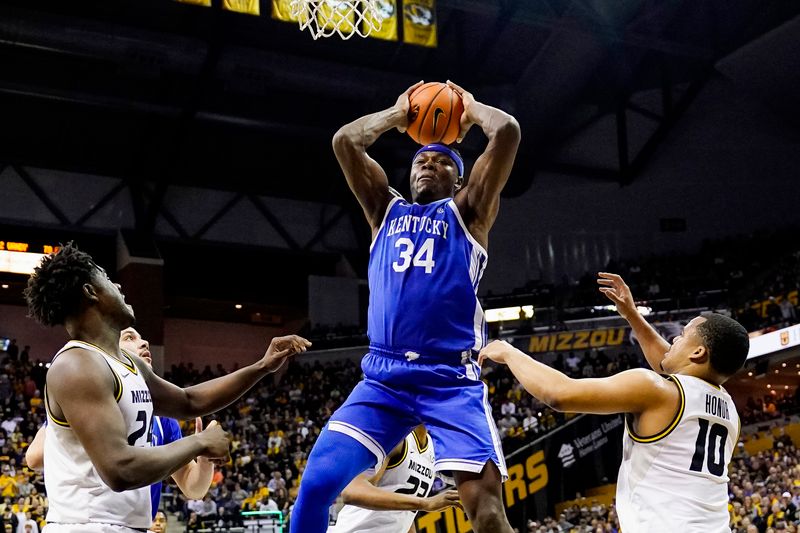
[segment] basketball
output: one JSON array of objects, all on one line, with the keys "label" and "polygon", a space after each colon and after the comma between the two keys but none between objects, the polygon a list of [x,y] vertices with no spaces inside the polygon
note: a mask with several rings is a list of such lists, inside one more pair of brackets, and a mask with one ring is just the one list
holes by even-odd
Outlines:
[{"label": "basketball", "polygon": [[411,119],[407,131],[410,137],[419,144],[424,145],[435,143],[451,144],[457,140],[460,129],[460,121],[463,110],[463,104],[460,95],[445,83],[437,82],[430,82],[424,84],[415,90],[409,97]]}]

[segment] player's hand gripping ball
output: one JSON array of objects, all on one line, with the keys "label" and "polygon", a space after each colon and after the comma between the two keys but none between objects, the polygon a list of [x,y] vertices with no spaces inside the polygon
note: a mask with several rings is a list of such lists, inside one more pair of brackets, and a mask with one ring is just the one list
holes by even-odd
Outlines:
[{"label": "player's hand gripping ball", "polygon": [[435,82],[430,82],[422,85],[413,91],[409,97],[409,123],[407,132],[412,139],[422,145],[435,143],[450,144],[457,140],[460,130],[460,121],[464,108],[461,96],[445,83]]}]

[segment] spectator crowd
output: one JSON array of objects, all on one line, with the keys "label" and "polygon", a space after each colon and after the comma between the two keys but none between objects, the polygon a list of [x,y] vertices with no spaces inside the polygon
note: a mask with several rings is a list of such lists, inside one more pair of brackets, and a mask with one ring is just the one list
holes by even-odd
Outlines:
[{"label": "spectator crowd", "polygon": [[[229,527],[242,524],[242,511],[271,511],[288,517],[312,446],[324,425],[362,376],[359,365],[353,360],[305,363],[297,359],[278,374],[269,376],[238,402],[214,416],[232,434],[232,462],[216,469],[209,493],[201,500],[186,500],[171,482],[165,482],[163,505],[166,510],[180,515],[188,530]],[[637,297],[659,298],[665,294],[687,299],[698,287],[719,288],[727,294],[729,308],[751,330],[797,323],[797,291],[800,274],[800,253],[774,246],[775,235],[760,240],[708,243],[699,256],[674,257],[668,262],[663,257],[609,265],[609,269],[621,272]],[[45,419],[42,394],[48,363],[31,360],[30,349],[12,340],[0,355],[0,523],[4,528],[0,533],[39,533],[48,507],[42,477],[23,466],[24,451]],[[770,452],[738,456],[731,471],[731,523],[735,532],[758,533],[796,531],[800,490],[800,471],[796,446],[784,439]],[[564,423],[566,415],[557,413],[527,394],[506,368],[489,366],[483,370],[491,404],[507,454]],[[572,377],[601,377],[644,365],[642,356],[623,347],[611,351],[593,350],[582,353],[561,353],[549,363]],[[568,508],[557,517],[526,523],[527,532],[618,532],[615,509],[595,503]],[[745,424],[771,421],[800,407],[796,390],[786,394],[748,400],[740,409]],[[560,306],[599,301],[593,276],[550,289],[546,294],[556,295]],[[181,386],[197,383],[225,373],[223,366],[199,370],[190,363],[172,366],[164,377]],[[359,331],[317,331],[328,343],[346,342],[346,338],[362,338]],[[181,422],[184,434],[194,431],[188,422]],[[761,253],[770,248],[768,259],[745,252]]]}]

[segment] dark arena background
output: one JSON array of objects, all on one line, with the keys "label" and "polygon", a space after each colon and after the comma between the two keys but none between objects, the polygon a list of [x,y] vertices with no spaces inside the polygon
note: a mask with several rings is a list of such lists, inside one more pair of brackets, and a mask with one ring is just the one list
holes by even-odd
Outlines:
[{"label": "dark arena background", "polygon": [[[729,471],[733,531],[797,531],[800,501],[800,323],[798,301],[800,282],[800,2],[793,0],[390,0],[379,2],[389,24],[377,35],[314,39],[293,20],[284,0],[155,0],[84,2],[5,0],[0,6],[0,449],[3,523],[10,532],[13,514],[23,533],[43,528],[48,502],[42,475],[25,467],[24,452],[45,419],[42,392],[49,361],[68,338],[62,328],[45,329],[28,318],[22,289],[41,256],[72,240],[106,269],[137,311],[137,328],[150,343],[155,371],[181,386],[203,381],[258,360],[272,337],[297,332],[315,346],[214,416],[233,436],[232,462],[218,468],[204,500],[187,500],[170,480],[161,502],[170,531],[286,531],[308,454],[325,422],[362,377],[358,362],[366,351],[367,273],[371,233],[330,148],[333,134],[345,123],[392,104],[415,81],[455,81],[481,101],[516,116],[523,138],[490,240],[488,267],[478,290],[492,338],[500,338],[574,377],[598,377],[646,365],[634,335],[595,286],[597,271],[617,272],[625,278],[646,318],[671,340],[691,317],[709,309],[736,317],[751,333],[751,350],[746,367],[726,384],[742,418],[741,439]],[[504,367],[485,365],[483,374],[510,471],[502,490],[510,523],[519,532],[618,532],[613,492],[622,452],[623,418],[558,413],[529,396]],[[391,185],[408,198],[411,158],[418,145],[392,129],[368,150],[386,170]],[[473,530],[463,511],[453,509],[416,515],[417,532],[465,533]],[[487,141],[475,127],[459,146],[469,169]],[[192,433],[194,421],[182,422],[184,435]]]}]

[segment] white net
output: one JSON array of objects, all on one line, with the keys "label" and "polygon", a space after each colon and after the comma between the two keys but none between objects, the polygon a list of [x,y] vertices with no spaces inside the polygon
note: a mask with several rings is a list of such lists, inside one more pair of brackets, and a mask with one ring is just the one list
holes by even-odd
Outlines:
[{"label": "white net", "polygon": [[314,39],[322,37],[330,37],[336,34],[346,40],[355,35],[365,37],[374,31],[379,30],[384,17],[378,8],[379,0],[290,0],[290,6],[292,17],[298,19],[301,30],[309,29]]}]

